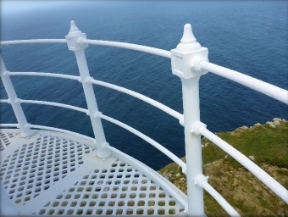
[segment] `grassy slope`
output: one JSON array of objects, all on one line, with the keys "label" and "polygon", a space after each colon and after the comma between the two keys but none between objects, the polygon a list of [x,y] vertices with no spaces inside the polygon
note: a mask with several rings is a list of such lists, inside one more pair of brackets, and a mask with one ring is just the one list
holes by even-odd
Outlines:
[{"label": "grassy slope", "polygon": [[[205,175],[209,176],[209,183],[243,216],[288,216],[288,206],[263,184],[241,165],[204,137],[202,141],[203,153],[203,170]],[[286,188],[288,189],[288,122],[276,120],[262,125],[257,124],[249,128],[243,127],[239,128],[232,132],[224,132],[216,134],[247,156],[254,156],[256,165],[257,164]],[[174,163],[172,163],[163,168],[159,172],[179,188],[186,193],[186,177],[181,172],[180,168]],[[205,192],[205,213],[209,216],[228,216],[226,212],[220,207],[216,201]]]}]

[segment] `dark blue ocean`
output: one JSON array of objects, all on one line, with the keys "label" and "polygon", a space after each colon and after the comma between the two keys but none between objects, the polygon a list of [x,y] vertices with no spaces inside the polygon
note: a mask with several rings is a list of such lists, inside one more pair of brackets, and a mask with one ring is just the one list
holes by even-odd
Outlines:
[{"label": "dark blue ocean", "polygon": [[[192,24],[194,34],[201,45],[209,49],[209,61],[233,69],[288,90],[288,1],[106,1],[64,1],[56,7],[47,7],[36,10],[13,13],[1,13],[1,40],[49,38],[63,38],[68,34],[71,20],[75,20],[77,25],[90,39],[109,40],[128,42],[170,50],[176,47],[182,36],[184,23]],[[86,50],[87,59],[91,75],[96,79],[110,82],[137,91],[163,103],[182,113],[181,85],[180,79],[171,73],[171,64],[168,59],[148,54],[123,49],[90,45]],[[231,131],[243,125],[250,126],[258,122],[263,123],[277,117],[288,119],[288,106],[224,78],[208,73],[200,79],[201,119],[212,132]],[[132,126],[154,139],[180,157],[184,156],[184,138],[183,129],[176,120],[165,113],[135,98],[96,85],[94,89],[101,112]],[[1,52],[8,71],[37,71],[78,75],[74,53],[68,50],[66,44],[35,44],[33,45],[14,45],[2,46]],[[36,77],[13,76],[12,80],[19,98],[60,102],[82,107],[86,106],[80,83],[63,79]],[[93,136],[88,116],[75,111],[47,106],[22,104],[29,123],[45,125],[61,128]],[[111,145],[140,160],[155,169],[159,169],[171,161],[152,146],[130,133],[110,123],[103,121],[107,140]],[[16,121],[10,105],[1,103],[1,123],[15,123]],[[1,99],[7,99],[6,95],[1,82]],[[261,146],[261,140],[258,144],[251,144]]]}]

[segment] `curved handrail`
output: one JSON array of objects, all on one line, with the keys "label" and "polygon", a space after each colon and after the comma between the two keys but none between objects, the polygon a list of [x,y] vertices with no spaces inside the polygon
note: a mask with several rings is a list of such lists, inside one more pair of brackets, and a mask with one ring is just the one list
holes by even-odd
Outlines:
[{"label": "curved handrail", "polygon": [[18,40],[4,41],[0,41],[0,45],[4,45],[19,44],[23,44],[40,43],[67,43],[66,39],[29,39],[27,40]]},{"label": "curved handrail", "polygon": [[[94,143],[96,140],[96,139],[91,137],[80,134],[72,131],[60,129],[61,128],[49,127],[41,125],[37,125],[29,124],[28,123],[29,127],[36,129],[40,129],[52,131],[59,132],[61,133],[74,135],[85,139],[90,141]],[[0,127],[17,127],[18,129],[18,124],[0,124]]]},{"label": "curved handrail", "polygon": [[237,217],[241,215],[224,199],[221,194],[214,189],[208,182],[204,180],[205,181],[201,182],[200,186],[208,192],[222,207],[230,216]]},{"label": "curved handrail", "polygon": [[[149,53],[167,58],[171,58],[170,51],[169,51],[162,49],[146,46],[131,43],[121,42],[110,41],[100,40],[83,39],[82,42],[93,45],[97,45],[115,47],[122,48],[144,52]],[[28,40],[18,40],[4,41],[0,41],[0,45],[22,44],[46,43],[67,43],[66,39],[30,39]]]},{"label": "curved handrail", "polygon": [[[105,87],[116,90],[117,91],[122,92],[141,100],[165,112],[175,118],[178,119],[180,124],[183,125],[183,115],[180,113],[163,104],[156,101],[151,98],[134,91],[128,89],[120,86],[101,81],[91,78],[90,81],[91,83]],[[13,76],[43,76],[60,78],[69,79],[73,80],[80,81],[80,76],[66,75],[62,74],[38,72],[8,72],[8,75]]]},{"label": "curved handrail", "polygon": [[0,127],[17,127],[18,129],[19,125],[20,124],[0,124]]},{"label": "curved handrail", "polygon": [[121,127],[134,134],[149,143],[167,156],[179,165],[182,169],[183,173],[187,174],[186,173],[186,164],[179,158],[167,149],[158,143],[154,140],[137,130],[125,124],[124,123],[110,117],[102,114],[99,114],[102,120],[103,119]]},{"label": "curved handrail", "polygon": [[144,52],[149,53],[167,58],[169,58],[170,60],[171,56],[170,51],[169,51],[162,49],[146,46],[136,44],[121,42],[110,41],[98,40],[83,39],[81,42],[94,45],[108,46],[122,48]]},{"label": "curved handrail", "polygon": [[51,102],[47,101],[30,100],[27,100],[19,99],[20,103],[38,104],[42,105],[46,105],[60,107],[73,110],[85,113],[86,114],[88,114],[88,109],[86,109],[70,105],[62,103]]},{"label": "curved handrail", "polygon": [[10,103],[9,99],[0,99],[0,103]]},{"label": "curved handrail", "polygon": [[284,89],[280,88],[276,86],[260,80],[244,74],[237,71],[233,70],[211,63],[207,61],[201,61],[200,63],[200,67],[202,70],[206,70],[218,75],[221,76],[250,88],[257,91],[262,93],[270,97],[280,101],[286,104],[288,104],[288,91]]},{"label": "curved handrail", "polygon": [[[146,135],[135,129],[117,120],[102,114],[99,114],[100,118],[101,118],[117,125],[136,135],[144,140],[149,143],[167,156],[175,162],[180,166],[181,166],[183,173],[186,173],[186,164],[179,158],[167,149]],[[88,109],[84,109],[79,107],[74,106],[61,103],[51,102],[46,101],[28,100],[18,99],[19,102],[22,103],[36,104],[53,106],[65,108],[74,110],[88,114]],[[0,102],[4,102],[9,103],[9,100],[1,100]],[[49,130],[49,127],[45,128]],[[31,128],[33,125],[30,124]],[[44,130],[43,126],[42,127]]]},{"label": "curved handrail", "polygon": [[241,164],[246,168],[260,180],[275,193],[284,201],[288,204],[288,191],[278,182],[269,175],[257,165],[244,155],[236,149],[216,135],[204,127],[200,127],[198,130],[201,134],[211,141],[220,148],[227,153]]},{"label": "curved handrail", "polygon": [[122,92],[139,99],[161,110],[174,117],[179,120],[180,124],[184,125],[183,124],[182,122],[183,116],[183,115],[176,111],[161,103],[139,93],[125,88],[123,87],[105,82],[93,79],[90,79],[91,83],[106,87],[117,91]]},{"label": "curved handrail", "polygon": [[37,76],[52,77],[68,79],[79,81],[80,77],[80,76],[69,75],[53,73],[37,72],[8,72],[8,75],[13,76]]},{"label": "curved handrail", "polygon": [[[200,60],[198,70],[206,70],[241,84],[282,102],[288,105],[288,91],[270,84],[233,70],[205,61]],[[208,130],[204,127],[200,127],[198,130],[201,134],[213,142],[219,147],[229,154],[251,172],[281,198],[288,204],[288,191],[274,179],[240,152]],[[80,76],[74,76],[48,73],[26,72],[3,72],[12,75],[18,75],[39,76],[56,77],[74,80],[81,82],[89,82],[122,92],[137,98],[152,105],[178,119],[181,125],[183,125],[183,115],[172,109],[148,97],[128,89],[119,86],[96,80],[88,77],[85,81],[81,81]],[[139,51],[161,56],[167,58],[171,58],[171,52],[165,50],[146,46],[129,43],[98,40],[80,39],[79,43],[104,46],[109,46]],[[127,130],[145,140],[181,166],[184,173],[186,173],[186,164],[171,152],[149,137],[129,126],[119,121],[105,115],[98,113],[99,116],[103,119],[111,122]],[[67,39],[33,39],[31,40],[24,40],[6,41],[0,42],[0,45],[13,44],[44,43],[67,43]],[[15,99],[21,103],[30,103],[56,106],[83,112],[88,114],[88,109],[85,109],[61,103],[42,101],[16,99]],[[205,189],[216,197],[221,201],[222,199],[208,183],[203,181],[201,187]],[[27,124],[31,127],[50,130],[55,129],[60,132],[69,132],[60,129],[36,125]],[[0,100],[0,102],[5,102],[9,103],[9,100]],[[11,127],[16,125],[10,124]],[[91,138],[94,142],[96,140]],[[223,206],[223,204],[217,200]]]}]

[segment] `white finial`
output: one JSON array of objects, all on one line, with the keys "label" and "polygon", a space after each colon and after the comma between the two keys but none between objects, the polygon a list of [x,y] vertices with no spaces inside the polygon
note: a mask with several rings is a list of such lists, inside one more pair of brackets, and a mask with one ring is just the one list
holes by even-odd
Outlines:
[{"label": "white finial", "polygon": [[177,50],[182,51],[188,51],[197,50],[201,48],[201,46],[197,41],[192,32],[192,28],[190,24],[185,24],[184,29],[183,35],[180,42],[177,47]]},{"label": "white finial", "polygon": [[78,28],[75,23],[73,19],[71,22],[70,28],[69,35],[73,35],[77,34],[82,33]]},{"label": "white finial", "polygon": [[193,34],[192,32],[192,28],[190,24],[185,24],[184,29],[183,36],[181,40],[181,43],[188,43],[195,42],[196,40],[196,39]]}]

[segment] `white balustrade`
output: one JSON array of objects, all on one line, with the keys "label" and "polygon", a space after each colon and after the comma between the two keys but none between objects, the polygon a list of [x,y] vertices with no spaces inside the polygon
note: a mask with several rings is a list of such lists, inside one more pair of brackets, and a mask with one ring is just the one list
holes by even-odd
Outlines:
[{"label": "white balustrade", "polygon": [[2,56],[0,56],[1,60],[0,64],[1,68],[0,70],[1,76],[2,81],[6,91],[9,98],[8,101],[11,105],[13,109],[15,115],[19,125],[19,127],[21,130],[21,135],[24,137],[30,136],[32,133],[27,122],[25,115],[20,104],[20,101],[17,96],[13,85],[10,78],[7,70],[3,61]]},{"label": "white balustrade", "polygon": [[[230,216],[239,216],[239,214],[208,182],[208,178],[202,174],[202,157],[201,134],[207,138],[230,155],[250,171],[282,199],[288,204],[288,191],[280,184],[254,163],[241,153],[224,141],[206,129],[206,125],[200,121],[199,84],[200,77],[209,71],[213,73],[239,83],[280,101],[284,103],[288,104],[288,91],[278,87],[233,70],[208,62],[208,49],[201,46],[196,40],[189,24],[185,24],[183,36],[177,47],[169,52],[161,49],[128,43],[86,39],[86,34],[81,32],[76,26],[73,20],[71,23],[71,27],[66,39],[39,39],[8,41],[0,42],[1,45],[12,44],[41,43],[67,43],[69,50],[73,51],[75,55],[79,70],[80,76],[67,75],[51,73],[37,72],[8,72],[1,57],[1,77],[9,99],[1,99],[0,103],[10,103],[19,124],[0,124],[1,127],[20,127],[23,137],[31,135],[31,128],[55,131],[76,136],[81,137],[92,142],[97,149],[97,155],[102,158],[106,158],[110,156],[111,152],[121,154],[118,150],[112,147],[107,143],[102,125],[101,118],[115,124],[127,130],[145,140],[170,158],[182,167],[182,171],[187,175],[187,186],[188,200],[185,212],[190,216],[205,216],[204,210],[203,189],[205,189],[227,212]],[[95,80],[90,76],[84,50],[89,44],[94,45],[117,47],[145,52],[171,59],[172,69],[172,73],[180,78],[182,85],[183,105],[184,115],[150,98],[131,90],[101,81]],[[96,99],[93,88],[93,84],[99,85],[116,90],[137,98],[156,107],[179,120],[180,124],[184,126],[186,160],[186,164],[171,152],[149,137],[129,126],[117,120],[107,116],[99,112]],[[78,81],[82,84],[87,105],[87,109],[61,103],[31,100],[18,99],[12,83],[9,76],[42,76],[69,79]],[[94,133],[95,139],[69,131],[52,127],[28,124],[24,113],[21,107],[21,103],[28,103],[55,106],[74,110],[85,113],[90,116],[91,123]],[[181,195],[176,196],[182,204],[186,204],[185,200]],[[9,208],[11,204],[7,204],[7,210],[2,210],[6,213],[10,212]],[[133,158],[126,156],[129,161],[136,162]],[[170,188],[167,184],[163,184],[164,188]]]},{"label": "white balustrade", "polygon": [[97,148],[97,155],[102,158],[105,158],[111,155],[111,151],[107,148],[108,144],[105,137],[103,128],[100,117],[95,95],[94,92],[88,67],[85,55],[84,50],[88,46],[80,41],[86,38],[86,34],[82,33],[77,27],[73,21],[71,21],[71,26],[70,31],[66,38],[69,50],[74,51],[79,70],[81,81],[83,88],[87,105],[92,126],[95,137],[97,140],[96,146]]},{"label": "white balustrade", "polygon": [[191,70],[190,61],[196,56],[200,56],[206,60],[208,56],[208,52],[207,48],[203,48],[196,40],[191,29],[191,25],[185,24],[183,36],[176,49],[171,50],[172,73],[180,77],[182,84],[183,110],[184,110],[184,124],[185,144],[187,188],[188,202],[188,216],[204,216],[204,210],[203,189],[194,184],[194,179],[197,175],[202,174],[202,152],[201,137],[190,133],[191,124],[200,120],[199,93],[199,82],[200,76],[206,73],[205,71],[197,70]]}]

